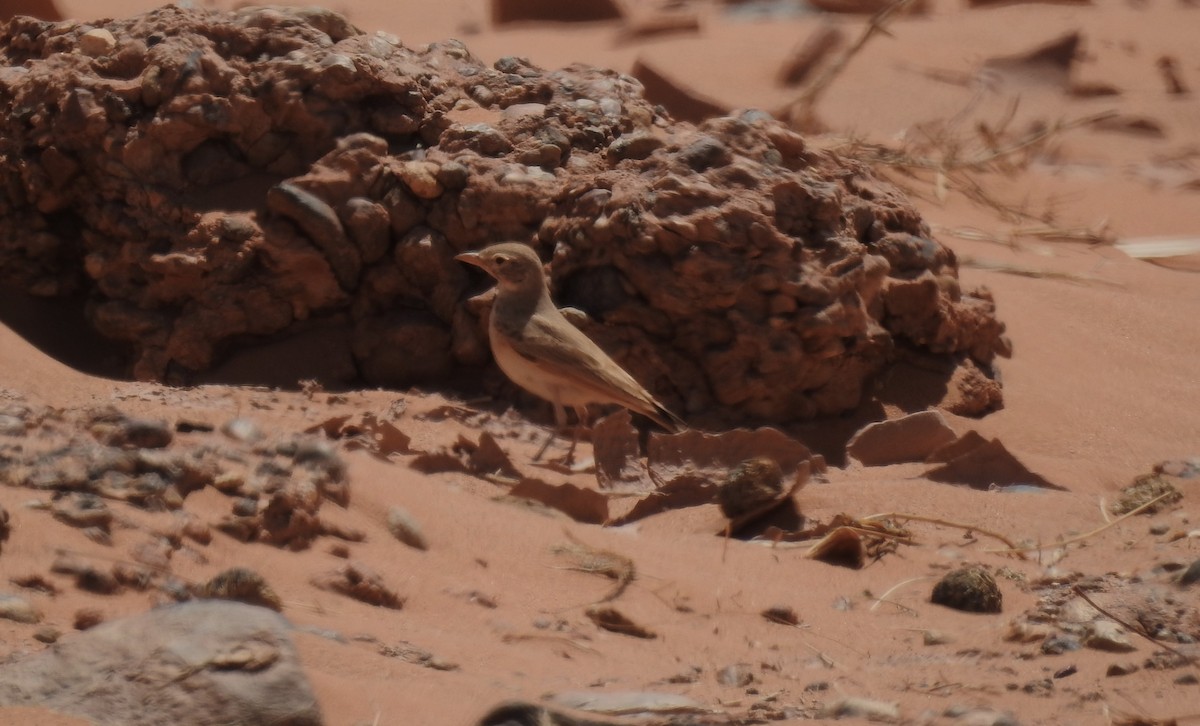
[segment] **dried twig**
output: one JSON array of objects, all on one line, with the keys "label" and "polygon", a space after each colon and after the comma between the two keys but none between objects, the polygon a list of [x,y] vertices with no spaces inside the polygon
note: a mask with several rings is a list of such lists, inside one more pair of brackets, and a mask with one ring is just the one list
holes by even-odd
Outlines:
[{"label": "dried twig", "polygon": [[1023,559],[1025,558],[1018,549],[1017,545],[1004,535],[978,527],[974,525],[956,522],[940,518],[921,515],[902,513],[881,513],[861,518],[861,521],[868,521],[894,518],[915,521],[921,521],[965,530],[970,532],[974,532],[997,539],[1010,547],[1012,551]]},{"label": "dried twig", "polygon": [[1141,627],[1136,627],[1121,619],[1099,605],[1088,596],[1083,589],[1076,585],[1072,587],[1072,591],[1103,615],[1109,618],[1129,631],[1137,634],[1163,648],[1193,666],[1200,666],[1200,661],[1193,657],[1167,644],[1151,635]]},{"label": "dried twig", "polygon": [[788,104],[780,116],[784,118],[804,118],[809,116],[821,96],[842,72],[854,56],[858,54],[870,39],[877,34],[882,33],[886,34],[886,26],[893,16],[911,4],[915,0],[895,0],[872,16],[860,36],[844,51],[829,63],[819,76],[794,100]]}]

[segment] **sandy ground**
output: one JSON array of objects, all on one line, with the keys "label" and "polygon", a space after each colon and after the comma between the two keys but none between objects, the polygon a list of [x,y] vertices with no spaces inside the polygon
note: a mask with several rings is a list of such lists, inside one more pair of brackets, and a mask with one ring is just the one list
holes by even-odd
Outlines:
[{"label": "sandy ground", "polygon": [[[953,428],[997,438],[1026,465],[1063,491],[984,491],[927,481],[922,464],[832,467],[796,494],[797,508],[810,521],[895,511],[971,524],[1041,548],[1015,557],[999,541],[941,524],[910,522],[915,541],[857,571],[804,559],[803,550],[715,537],[721,520],[714,505],[670,512],[619,529],[588,526],[505,501],[497,485],[459,473],[419,474],[400,453],[385,461],[362,451],[348,452],[352,504],[329,516],[366,534],[366,542],[348,544],[351,558],[371,567],[408,600],[402,611],[381,609],[313,588],[310,576],[340,565],[326,537],[302,553],[216,536],[208,546],[185,547],[171,562],[177,575],[199,582],[234,564],[262,571],[282,598],[328,724],[466,724],[498,701],[574,691],[655,691],[688,696],[732,723],[811,718],[842,698],[859,697],[897,704],[902,722],[954,723],[961,712],[1006,711],[1022,724],[1099,724],[1123,714],[1162,719],[1200,714],[1195,665],[1106,676],[1112,664],[1144,666],[1160,646],[1131,634],[1132,653],[1086,648],[1047,656],[1038,644],[1004,640],[1011,620],[1036,608],[1049,583],[1109,574],[1112,598],[1173,598],[1195,609],[1196,596],[1168,584],[1170,570],[1200,558],[1197,480],[1179,480],[1183,501],[1151,517],[1135,516],[1074,544],[1057,544],[1102,526],[1117,491],[1161,461],[1200,455],[1200,266],[1197,255],[1153,262],[1132,259],[1113,243],[1148,237],[1200,238],[1200,48],[1194,40],[1200,9],[1186,2],[1098,0],[1092,5],[1021,4],[983,10],[940,1],[929,15],[899,19],[855,56],[816,108],[830,147],[855,139],[928,154],[973,153],[979,123],[998,129],[1013,103],[1008,138],[1107,111],[1147,124],[1063,130],[1005,174],[974,175],[1005,213],[965,197],[954,174],[941,186],[933,174],[891,175],[913,193],[940,240],[959,253],[964,284],[990,287],[1014,345],[1014,357],[1001,363],[1006,408],[979,421],[949,417]],[[540,432],[496,401],[458,401],[451,392],[353,391],[338,395],[218,386],[178,389],[101,378],[105,352],[76,333],[29,342],[16,301],[8,301],[0,334],[0,394],[64,409],[113,404],[134,415],[219,424],[243,416],[277,432],[299,431],[336,415],[391,414],[419,449],[508,427],[500,442],[522,472],[587,486],[587,475],[557,475],[529,465]],[[774,84],[779,63],[825,19],[810,13],[734,13],[701,3],[699,31],[618,43],[618,23],[490,28],[485,2],[370,2],[334,4],[364,29],[386,29],[413,46],[457,35],[482,59],[521,54],[546,67],[582,61],[627,70],[641,57],[693,89],[728,106],[778,108],[795,93]],[[0,562],[1,579],[46,570],[56,548],[111,561],[156,526],[155,516],[133,517],[104,547],[26,505],[32,492],[0,487],[0,501],[13,520]],[[566,532],[591,546],[615,551],[636,562],[638,578],[613,605],[658,636],[644,640],[600,630],[583,614],[613,583],[572,569],[551,548],[568,543]],[[928,602],[934,580],[961,562],[981,563],[1001,575],[1002,615],[963,614]],[[31,595],[49,623],[69,633],[76,610],[93,606],[109,618],[140,612],[163,598],[153,593],[87,594],[64,584],[57,596]],[[991,64],[1074,30],[1082,34],[1082,51],[1070,71]],[[425,553],[399,545],[387,532],[386,514],[394,504],[408,508],[430,541]],[[153,7],[143,0],[59,1],[67,17],[122,16]],[[9,656],[41,650],[32,626],[0,619],[0,653]],[[188,498],[184,509],[209,522],[227,513],[228,500],[206,490]],[[406,642],[458,667],[441,671],[380,653]],[[1170,56],[1191,94],[1169,94],[1157,63]],[[771,623],[759,614],[771,606],[790,606],[800,618],[799,627]],[[425,415],[449,402],[486,414],[465,420]],[[5,722],[74,723],[65,719],[0,712]],[[1069,93],[1084,84],[1106,84],[1118,93],[1098,96]],[[853,39],[865,25],[861,16],[833,19]],[[721,670],[739,663],[752,680],[729,685]],[[86,373],[59,363],[53,355],[94,363]],[[925,645],[928,631],[943,633],[949,642]],[[817,424],[798,428],[799,439],[819,434]],[[920,139],[939,133],[942,141],[925,149]]]}]

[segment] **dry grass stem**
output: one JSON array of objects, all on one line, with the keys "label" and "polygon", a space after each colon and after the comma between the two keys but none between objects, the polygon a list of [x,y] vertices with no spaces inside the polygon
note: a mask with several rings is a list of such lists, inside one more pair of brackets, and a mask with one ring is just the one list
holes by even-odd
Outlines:
[{"label": "dry grass stem", "polygon": [[571,541],[571,545],[557,545],[551,550],[556,554],[569,558],[574,562],[568,569],[605,576],[617,581],[615,587],[603,597],[589,604],[594,605],[615,601],[624,593],[636,578],[636,564],[629,558],[608,550],[597,549],[583,542],[564,529],[565,536]]},{"label": "dry grass stem", "polygon": [[848,48],[830,62],[818,77],[801,92],[797,98],[787,105],[779,117],[787,119],[802,119],[810,117],[821,96],[841,73],[849,63],[876,34],[886,34],[886,26],[893,16],[911,4],[915,0],[895,0],[874,14],[870,19],[860,35]]},{"label": "dry grass stem", "polygon": [[[1177,492],[1171,491],[1163,494],[1089,532],[1065,540],[1057,541],[1051,546],[1058,548],[1082,541],[1101,533],[1125,520],[1142,512]],[[1039,551],[1046,547],[1042,545],[1033,545],[1021,547],[1016,547],[1010,544],[1009,549],[995,550],[984,550],[990,553],[1021,554],[1026,552]]]},{"label": "dry grass stem", "polygon": [[885,602],[899,608],[912,612],[912,609],[887,599],[891,594],[905,586],[918,582],[932,580],[938,578],[931,576],[921,576],[902,581],[891,587],[881,595],[877,597],[869,609],[869,613],[875,611],[879,606]]},{"label": "dry grass stem", "polygon": [[1021,266],[989,260],[985,260],[965,255],[959,258],[960,267],[967,267],[1034,279],[1054,279],[1080,283],[1098,283],[1120,288],[1124,286],[1117,283],[1093,276],[1054,271]]},{"label": "dry grass stem", "polygon": [[1170,652],[1189,664],[1195,666],[1200,666],[1200,662],[1194,657],[1186,654],[1149,634],[1144,627],[1132,625],[1113,614],[1099,605],[1089,597],[1083,589],[1078,586],[1073,586],[1072,589],[1075,594],[1080,597],[1099,612],[1131,632],[1135,633]]},{"label": "dry grass stem", "polygon": [[[920,521],[964,530],[981,534],[998,540],[1009,546],[1013,554],[1017,554],[1022,559],[1026,559],[1016,544],[1006,536],[974,525],[951,521],[946,519],[921,515],[902,513],[881,513],[864,517],[861,521],[871,521],[883,519],[901,519],[911,521]],[[1004,550],[997,550],[1004,553]]]}]

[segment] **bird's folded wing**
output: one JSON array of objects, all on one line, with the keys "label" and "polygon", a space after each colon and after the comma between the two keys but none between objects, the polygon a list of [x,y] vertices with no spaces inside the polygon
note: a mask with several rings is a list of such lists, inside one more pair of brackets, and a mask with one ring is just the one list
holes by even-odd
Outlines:
[{"label": "bird's folded wing", "polygon": [[595,392],[602,398],[638,411],[657,408],[658,404],[648,392],[590,339],[565,319],[551,320],[535,313],[526,325],[520,338],[512,341],[512,347],[517,353],[546,367],[548,375],[563,378]]}]

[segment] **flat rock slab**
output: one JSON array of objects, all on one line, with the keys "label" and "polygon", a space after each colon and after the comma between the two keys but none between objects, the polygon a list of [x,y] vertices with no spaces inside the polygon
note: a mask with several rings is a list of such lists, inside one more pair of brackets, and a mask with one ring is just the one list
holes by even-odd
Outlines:
[{"label": "flat rock slab", "polygon": [[87,719],[101,726],[214,726],[221,723],[243,726],[320,726],[323,722],[314,694],[302,670],[290,634],[291,626],[284,618],[268,609],[231,601],[197,601],[155,609],[141,616],[106,623],[66,639],[42,652],[0,666],[0,706],[36,706]]},{"label": "flat rock slab", "polygon": [[847,444],[847,455],[865,466],[880,466],[899,463],[923,461],[940,448],[954,441],[957,437],[941,413],[935,410],[927,410],[897,419],[870,424],[857,432]]}]

